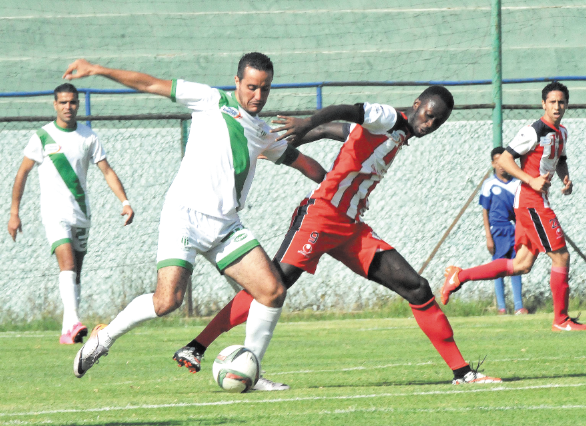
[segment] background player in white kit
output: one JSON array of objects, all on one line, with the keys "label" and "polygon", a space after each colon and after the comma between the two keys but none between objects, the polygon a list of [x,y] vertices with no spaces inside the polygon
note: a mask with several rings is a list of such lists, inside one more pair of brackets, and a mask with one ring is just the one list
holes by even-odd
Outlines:
[{"label": "background player in white kit", "polygon": [[111,190],[122,202],[122,215],[127,216],[124,225],[132,223],[134,214],[119,178],[106,160],[106,154],[96,134],[87,126],[77,122],[76,118],[79,105],[78,90],[71,84],[67,83],[57,87],[54,91],[54,107],[57,114],[56,120],[44,126],[33,135],[24,151],[24,158],[17,173],[13,187],[11,211],[8,226],[8,231],[15,242],[18,231],[22,232],[22,226],[19,214],[21,201],[27,178],[34,165],[38,164],[41,198],[41,216],[51,248],[51,253],[55,253],[60,270],[59,279],[59,287],[64,309],[60,344],[80,343],[87,334],[87,328],[80,322],[78,310],[80,297],[80,276],[91,224],[91,214],[87,191],[86,179],[90,161],[98,166]]},{"label": "background player in white kit", "polygon": [[[192,123],[184,157],[179,170],[167,194],[161,215],[157,259],[158,279],[155,293],[142,295],[133,300],[108,326],[98,325],[74,361],[74,374],[80,378],[99,358],[106,354],[117,338],[144,321],[168,314],[181,306],[197,253],[201,254],[223,274],[235,280],[254,297],[247,323],[245,344],[261,361],[270,341],[285,299],[286,290],[274,266],[251,232],[243,227],[237,213],[242,208],[251,185],[258,156],[262,155],[277,164],[283,163],[297,169],[315,181],[320,183],[326,171],[316,162],[270,133],[271,128],[257,116],[267,101],[273,77],[273,64],[267,56],[257,52],[244,55],[239,61],[235,93],[228,93],[202,84],[178,80],[163,80],[137,72],[109,69],[79,59],[71,64],[63,76],[68,79],[97,75],[101,75],[140,91],[168,97],[192,110]],[[274,383],[264,379],[257,384],[256,389],[269,390]]]}]

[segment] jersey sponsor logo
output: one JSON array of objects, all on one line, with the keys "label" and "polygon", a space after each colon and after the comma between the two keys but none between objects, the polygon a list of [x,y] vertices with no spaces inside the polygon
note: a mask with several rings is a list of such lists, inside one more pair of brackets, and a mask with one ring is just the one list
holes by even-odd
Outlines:
[{"label": "jersey sponsor logo", "polygon": [[220,108],[220,110],[221,112],[226,114],[236,119],[241,118],[241,116],[237,108],[226,106],[225,105]]},{"label": "jersey sponsor logo", "polygon": [[49,155],[54,154],[60,152],[61,148],[61,146],[55,143],[51,144],[46,144],[44,147],[44,151],[45,155]]},{"label": "jersey sponsor logo", "polygon": [[541,137],[540,138],[540,146],[547,146],[551,145],[556,142],[555,141],[556,137],[555,133],[550,133],[546,135]]}]

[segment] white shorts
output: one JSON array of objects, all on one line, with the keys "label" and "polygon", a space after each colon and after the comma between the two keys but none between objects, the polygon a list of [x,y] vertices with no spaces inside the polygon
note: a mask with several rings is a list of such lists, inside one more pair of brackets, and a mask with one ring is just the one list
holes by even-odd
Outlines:
[{"label": "white shorts", "polygon": [[237,215],[231,218],[218,218],[204,214],[188,208],[165,204],[162,211],[159,227],[159,233],[157,257],[157,270],[167,266],[180,266],[193,271],[196,254],[200,254],[216,267],[220,273],[233,262],[260,244],[251,232],[242,225]]},{"label": "white shorts", "polygon": [[89,228],[74,227],[67,223],[61,222],[55,222],[53,223],[44,223],[47,238],[51,246],[51,254],[53,254],[56,248],[61,245],[69,243],[71,244],[74,251],[86,254],[89,235]]}]

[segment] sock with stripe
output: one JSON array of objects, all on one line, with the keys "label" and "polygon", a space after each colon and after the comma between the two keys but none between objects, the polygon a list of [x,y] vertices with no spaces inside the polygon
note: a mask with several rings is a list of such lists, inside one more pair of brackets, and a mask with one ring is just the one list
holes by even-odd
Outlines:
[{"label": "sock with stripe", "polygon": [[554,310],[554,324],[561,324],[568,316],[569,294],[569,286],[568,281],[569,267],[552,267],[550,281],[550,286],[552,291]]},{"label": "sock with stripe", "polygon": [[458,275],[459,280],[462,284],[468,281],[475,280],[488,280],[506,276],[509,276],[513,275],[513,259],[498,259],[489,263],[460,271]]},{"label": "sock with stripe", "polygon": [[247,292],[242,290],[218,313],[198,336],[186,346],[195,347],[200,353],[204,353],[206,348],[223,333],[229,331],[234,327],[245,322],[247,320],[251,303],[255,299]]},{"label": "sock with stripe", "polygon": [[443,359],[452,370],[458,370],[469,365],[463,358],[453,338],[453,331],[447,318],[433,297],[427,303],[420,305],[414,305],[410,304],[413,314],[420,328],[430,340]]}]

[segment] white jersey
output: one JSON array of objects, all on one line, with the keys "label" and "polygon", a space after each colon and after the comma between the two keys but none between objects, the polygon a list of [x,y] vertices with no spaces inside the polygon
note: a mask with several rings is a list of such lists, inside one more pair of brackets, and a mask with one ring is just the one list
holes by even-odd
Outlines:
[{"label": "white jersey", "polygon": [[96,134],[86,125],[78,123],[75,130],[60,128],[54,121],[45,125],[32,136],[24,151],[24,156],[34,161],[38,165],[41,199],[41,216],[43,223],[64,222],[72,226],[83,228],[91,227],[91,214],[89,202],[87,195],[87,173],[90,161],[96,163],[105,159],[106,154]]},{"label": "white jersey", "polygon": [[253,179],[258,155],[262,154],[272,161],[278,164],[283,160],[287,145],[285,141],[275,141],[277,136],[271,133],[268,124],[256,116],[250,115],[240,107],[233,94],[202,84],[173,79],[171,99],[186,106],[192,110],[192,122],[184,157],[179,170],[166,196],[166,203],[187,207],[214,217],[232,217],[243,207]]}]

